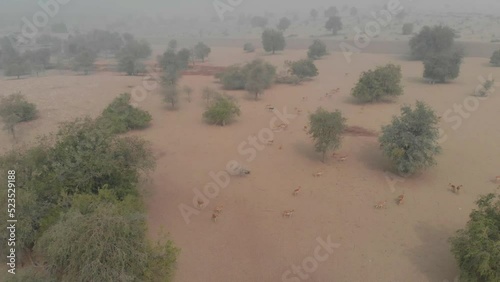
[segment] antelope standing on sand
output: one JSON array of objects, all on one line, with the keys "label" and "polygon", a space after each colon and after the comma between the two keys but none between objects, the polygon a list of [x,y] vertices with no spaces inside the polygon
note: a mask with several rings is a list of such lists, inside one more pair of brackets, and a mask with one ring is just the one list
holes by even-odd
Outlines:
[{"label": "antelope standing on sand", "polygon": [[323,175],[324,171],[319,171],[317,172],[312,174],[314,178],[315,177],[319,177]]},{"label": "antelope standing on sand", "polygon": [[396,203],[399,205],[403,204],[404,202],[405,194],[403,194],[397,197],[399,198],[396,199]]},{"label": "antelope standing on sand", "polygon": [[290,210],[285,210],[282,214],[282,216],[287,218],[291,217],[294,212],[294,210],[292,209]]},{"label": "antelope standing on sand", "polygon": [[378,203],[374,206],[376,209],[382,209],[386,207],[387,201],[382,201]]},{"label": "antelope standing on sand", "polygon": [[298,188],[293,191],[293,195],[296,196],[298,195],[301,190],[301,186],[298,187]]}]

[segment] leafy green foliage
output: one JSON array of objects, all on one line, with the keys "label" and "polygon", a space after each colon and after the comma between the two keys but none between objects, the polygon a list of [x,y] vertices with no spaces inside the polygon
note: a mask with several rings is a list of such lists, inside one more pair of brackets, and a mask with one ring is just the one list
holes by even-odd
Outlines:
[{"label": "leafy green foliage", "polygon": [[116,54],[119,64],[119,71],[127,72],[127,75],[136,75],[145,71],[144,63],[143,65],[140,61],[147,58],[151,55],[152,51],[150,44],[144,40],[136,40],[133,36],[129,34],[125,34],[124,37],[125,44]]},{"label": "leafy green foliage", "polygon": [[498,51],[495,51],[492,55],[490,59],[490,64],[494,65],[492,66],[500,67],[500,50],[496,50]]},{"label": "leafy green foliage", "polygon": [[17,58],[19,59],[15,59],[15,61],[7,65],[4,71],[4,75],[6,76],[10,76],[17,77],[18,79],[22,76],[31,74],[32,70],[32,66],[31,65],[26,59],[22,58]]},{"label": "leafy green foliage", "polygon": [[250,53],[255,51],[255,48],[253,44],[248,42],[246,43],[245,43],[243,47],[244,51]]},{"label": "leafy green foliage", "polygon": [[276,68],[272,65],[263,61],[264,60],[257,59],[243,66],[234,65],[229,67],[222,72],[216,75],[222,84],[224,89],[229,90],[241,90],[245,89],[250,91],[257,96],[265,89],[269,88],[272,84],[276,75]]},{"label": "leafy green foliage", "polygon": [[209,87],[207,87],[203,89],[202,93],[202,97],[205,102],[206,106],[209,107],[212,105],[216,98],[218,98],[221,94],[215,90]]},{"label": "leafy green foliage", "polygon": [[483,196],[477,201],[478,209],[471,211],[470,218],[465,228],[458,231],[450,240],[452,247],[452,251],[458,262],[461,273],[460,276],[461,281],[472,281],[476,282],[485,281],[500,281],[500,195],[490,194]]},{"label": "leafy green foliage", "polygon": [[324,56],[328,54],[327,50],[326,45],[323,41],[317,39],[315,40],[314,40],[312,44],[309,48],[308,53],[308,58],[314,60],[319,59]]},{"label": "leafy green foliage", "polygon": [[259,96],[263,91],[271,86],[274,81],[276,74],[276,68],[272,65],[263,61],[257,59],[246,65],[244,69],[244,73],[246,73],[246,77],[245,88],[248,92],[255,95],[255,99],[257,100]]},{"label": "leafy green foliage", "polygon": [[320,107],[316,112],[310,115],[310,122],[309,133],[315,142],[315,150],[320,153],[322,153],[322,161],[325,162],[325,156],[328,150],[335,150],[341,146],[342,135],[346,127],[346,119],[342,116],[341,111],[329,112]]},{"label": "leafy green foliage", "polygon": [[453,52],[446,52],[437,54],[429,55],[424,61],[424,70],[423,77],[431,79],[436,81],[442,83],[446,82],[447,80],[454,79],[458,77],[460,72],[460,67],[462,63],[463,55],[461,51],[458,50]]},{"label": "leafy green foliage", "polygon": [[449,27],[445,26],[435,26],[433,27],[425,26],[421,31],[410,40],[409,44],[411,49],[411,53],[414,58],[419,60],[423,60],[432,55],[448,51],[454,46],[455,31]]},{"label": "leafy green foliage", "polygon": [[332,6],[329,7],[329,8],[324,11],[324,16],[328,18],[330,18],[338,15],[339,13],[338,9],[336,7]]},{"label": "leafy green foliage", "polygon": [[198,44],[194,46],[194,56],[198,59],[202,60],[202,62],[204,62],[206,57],[210,54],[211,50],[212,49],[202,42],[199,42]]},{"label": "leafy green foliage", "polygon": [[163,86],[162,92],[163,98],[165,102],[170,104],[171,108],[171,109],[175,109],[178,103],[179,99],[179,91],[176,85],[173,85],[167,84]]},{"label": "leafy green foliage", "polygon": [[107,130],[114,134],[126,133],[131,130],[142,129],[146,128],[149,126],[152,119],[151,115],[145,111],[134,107],[130,105],[131,94],[127,93],[122,93],[119,97],[115,98],[112,102],[103,112],[101,116],[98,120],[98,124]]},{"label": "leafy green foliage", "polygon": [[286,43],[283,33],[274,29],[267,29],[263,32],[262,37],[262,41],[263,47],[266,52],[272,52],[273,55],[277,51],[281,51],[285,49]]},{"label": "leafy green foliage", "polygon": [[476,90],[474,94],[475,96],[484,97],[488,96],[489,93],[493,90],[492,87],[494,86],[495,80],[493,79],[488,79],[479,87]]},{"label": "leafy green foliage", "polygon": [[215,96],[214,102],[210,104],[206,110],[203,115],[204,118],[208,123],[217,125],[224,126],[233,120],[237,116],[239,116],[241,112],[239,107],[234,100],[229,96],[220,94]]},{"label": "leafy green foliage", "polygon": [[409,106],[403,106],[401,109],[401,117],[394,117],[391,124],[382,127],[382,134],[379,139],[383,152],[394,164],[397,171],[403,175],[409,175],[414,173],[419,170],[436,164],[434,157],[442,150],[438,143],[439,136],[438,123],[438,118],[433,110],[427,105],[421,101],[417,101],[415,109],[413,109]]},{"label": "leafy green foliage", "polygon": [[352,91],[352,95],[360,101],[363,102],[372,102],[379,101],[387,97],[395,97],[403,94],[403,89],[401,81],[402,79],[401,67],[391,64],[384,66],[379,66],[374,70],[370,70],[362,74],[358,82]]},{"label": "leafy green foliage", "polygon": [[291,74],[296,76],[303,80],[307,78],[315,77],[319,74],[318,70],[313,61],[309,59],[304,59],[293,62],[290,62],[289,65]]},{"label": "leafy green foliage", "polygon": [[15,93],[1,99],[0,100],[0,117],[4,123],[4,129],[10,132],[15,139],[15,127],[18,123],[30,121],[36,119],[38,112],[35,104],[26,101],[25,97],[20,93]]},{"label": "leafy green foliage", "polygon": [[413,32],[414,28],[414,24],[412,23],[405,23],[402,28],[402,34],[405,35],[411,35]]},{"label": "leafy green foliage", "polygon": [[343,29],[343,24],[340,17],[338,16],[331,16],[325,24],[325,29],[332,32],[333,35],[337,35],[339,31]]}]

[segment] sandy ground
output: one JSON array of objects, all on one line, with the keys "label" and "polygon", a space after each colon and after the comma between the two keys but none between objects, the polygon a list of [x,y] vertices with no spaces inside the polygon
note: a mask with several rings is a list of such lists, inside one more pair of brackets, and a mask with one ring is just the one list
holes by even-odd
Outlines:
[{"label": "sandy ground", "polygon": [[[267,91],[259,101],[253,101],[243,92],[230,92],[239,102],[243,115],[225,128],[206,125],[201,118],[204,106],[200,90],[207,85],[217,87],[212,77],[184,76],[180,84],[196,89],[191,104],[183,99],[178,111],[169,111],[155,90],[138,105],[153,114],[152,126],[146,130],[132,133],[151,141],[158,160],[147,195],[150,231],[153,238],[163,226],[181,250],[175,281],[185,282],[211,281],[453,281],[459,271],[446,240],[458,229],[463,227],[478,195],[499,190],[490,179],[499,173],[500,150],[497,146],[500,134],[496,121],[499,113],[500,99],[497,93],[475,105],[469,97],[479,83],[478,76],[500,77],[500,68],[490,68],[484,58],[466,58],[459,79],[447,85],[426,85],[421,80],[422,64],[387,55],[357,54],[349,64],[341,54],[335,53],[317,62],[320,73],[319,77],[300,86],[277,85]],[[329,110],[340,109],[350,124],[378,131],[381,126],[387,124],[403,104],[412,104],[418,99],[427,102],[443,117],[442,127],[447,137],[436,167],[407,179],[399,179],[388,171],[388,163],[381,155],[376,137],[346,136],[339,153],[349,156],[343,163],[330,157],[324,165],[303,128],[307,123],[307,114],[320,106]],[[58,75],[20,80],[0,80],[1,96],[20,91],[39,106],[42,118],[19,127],[19,138],[27,142],[39,134],[55,130],[59,122],[87,114],[95,116],[117,95],[141,84],[141,78],[121,76],[113,73],[101,73],[88,76]],[[387,62],[401,64],[404,76],[405,94],[395,102],[363,106],[353,103],[349,94],[361,72]],[[188,225],[179,209],[180,205],[196,207],[195,193],[214,181],[209,175],[225,169],[227,162],[238,161],[252,171],[247,177],[230,176],[228,184],[203,201],[206,206],[190,216]],[[304,112],[291,120],[287,130],[274,133],[274,145],[270,146],[258,142],[254,160],[249,161],[249,153],[239,153],[252,147],[246,141],[268,127],[275,114],[264,109],[266,104],[273,104],[278,110],[293,113],[296,107]],[[261,57],[281,67],[285,59],[298,59],[305,55],[305,50],[289,50],[277,55],[243,54],[240,48],[214,48],[208,64],[224,66]],[[453,130],[458,114],[443,114],[467,102],[478,107],[466,111],[461,125]],[[2,131],[0,137],[1,151],[12,147],[12,139]],[[460,195],[450,193],[449,182],[465,185]],[[215,224],[211,219],[212,209],[223,204],[223,211]],[[340,92],[331,98],[322,97],[327,91],[340,87]],[[332,242],[331,254],[322,249],[321,240]],[[396,205],[395,199],[404,192],[406,201],[400,206]],[[282,211],[291,209],[296,211],[290,218],[282,218]],[[375,209],[374,205],[381,201],[388,201],[385,209]],[[293,274],[293,265],[300,266],[302,274]],[[292,191],[299,186],[303,187],[299,195],[293,196]],[[320,178],[311,175],[320,170],[325,172]]]}]

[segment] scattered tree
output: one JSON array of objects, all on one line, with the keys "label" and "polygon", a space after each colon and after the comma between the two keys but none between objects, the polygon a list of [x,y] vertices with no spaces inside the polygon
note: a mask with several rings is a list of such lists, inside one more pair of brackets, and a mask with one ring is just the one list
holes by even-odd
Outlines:
[{"label": "scattered tree", "polygon": [[262,37],[262,41],[263,47],[266,52],[272,52],[272,54],[275,54],[275,51],[283,51],[286,45],[286,42],[282,32],[272,29],[267,29],[263,32]]},{"label": "scattered tree", "polygon": [[217,97],[221,95],[220,93],[213,89],[209,87],[205,87],[202,92],[202,97],[205,102],[206,106],[209,107],[213,104],[213,102]]},{"label": "scattered tree", "polygon": [[7,76],[12,76],[17,77],[18,80],[22,76],[31,74],[32,68],[30,64],[26,59],[22,58],[17,58],[15,61],[7,65],[4,71],[4,75]]},{"label": "scattered tree", "polygon": [[420,60],[425,59],[430,56],[451,50],[454,44],[455,31],[449,27],[445,26],[435,26],[433,27],[425,26],[421,31],[412,38],[410,40],[409,44],[411,49],[411,53],[414,58]]},{"label": "scattered tree", "polygon": [[250,53],[255,51],[255,48],[253,44],[248,42],[246,43],[245,43],[243,47],[244,51]]},{"label": "scattered tree", "polygon": [[171,108],[171,109],[175,109],[178,103],[179,97],[179,91],[176,85],[166,84],[168,85],[164,85],[162,92],[164,99],[165,102],[170,104]]},{"label": "scattered tree", "polygon": [[97,54],[91,50],[83,50],[75,57],[74,62],[73,70],[77,71],[83,71],[85,75],[89,75],[87,74],[94,68],[94,64],[97,57]]},{"label": "scattered tree", "polygon": [[475,96],[484,97],[488,96],[489,93],[493,90],[492,87],[494,86],[495,80],[493,79],[488,79],[481,85],[476,89],[474,94]]},{"label": "scattered tree", "polygon": [[493,66],[500,67],[500,50],[496,50],[498,51],[495,51],[491,57],[490,62]]},{"label": "scattered tree", "polygon": [[289,62],[288,65],[289,65],[291,74],[296,76],[303,80],[307,78],[311,78],[317,76],[319,73],[317,68],[314,63],[311,59],[304,59],[293,62]]},{"label": "scattered tree", "polygon": [[211,50],[212,49],[200,41],[194,48],[194,56],[197,58],[202,60],[203,63],[205,59],[210,54]]},{"label": "scattered tree", "polygon": [[291,25],[291,21],[288,18],[284,17],[282,18],[281,18],[277,26],[278,30],[282,32],[286,31],[290,26]]},{"label": "scattered tree", "polygon": [[192,100],[191,95],[193,91],[194,90],[190,87],[186,85],[186,86],[183,87],[183,92],[186,94],[188,102],[190,103]]},{"label": "scattered tree", "polygon": [[178,44],[177,40],[173,39],[169,41],[168,45],[168,49],[171,50],[176,51]]},{"label": "scattered tree", "polygon": [[328,21],[326,22],[325,27],[327,30],[331,31],[333,35],[337,35],[338,33],[338,31],[342,30],[343,26],[342,22],[340,17],[336,16],[331,16],[333,17],[329,17]]},{"label": "scattered tree", "polygon": [[203,116],[208,123],[217,125],[224,126],[235,118],[235,117],[240,115],[240,109],[232,97],[225,95],[215,94],[214,102],[210,104],[205,112],[204,112]]},{"label": "scattered tree", "polygon": [[341,146],[342,135],[346,127],[346,119],[342,116],[341,111],[329,112],[320,107],[315,113],[311,114],[309,118],[310,120],[309,133],[315,142],[315,148],[316,152],[322,153],[322,161],[325,162],[325,157],[328,150],[335,150]]},{"label": "scattered tree", "polygon": [[328,54],[326,44],[322,41],[318,39],[315,39],[312,44],[309,48],[308,53],[308,58],[312,59],[313,60],[319,59],[324,56]]},{"label": "scattered tree", "polygon": [[224,89],[229,90],[240,90],[245,89],[245,84],[247,79],[247,75],[246,70],[249,69],[236,65],[234,65],[227,68],[222,72],[217,74],[216,76],[220,81]]},{"label": "scattered tree", "polygon": [[148,112],[134,107],[130,103],[131,95],[128,93],[123,93],[112,101],[110,105],[102,112],[101,116],[97,119],[97,123],[108,131],[114,134],[126,133],[127,131],[147,128],[150,124],[152,117]]},{"label": "scattered tree", "polygon": [[11,133],[15,141],[16,140],[15,127],[18,123],[30,121],[36,119],[38,112],[35,104],[28,102],[25,98],[21,93],[15,93],[1,99],[0,100],[0,116],[4,124],[4,129]]},{"label": "scattered tree", "polygon": [[276,68],[268,63],[261,60],[255,60],[246,66],[247,70],[245,71],[246,75],[245,89],[250,93],[255,95],[255,100],[257,100],[259,96],[263,91],[271,86],[274,80],[276,73]]},{"label": "scattered tree", "polygon": [[459,76],[461,63],[463,58],[463,54],[461,50],[456,50],[458,51],[453,51],[430,55],[424,60],[424,70],[423,77],[435,81],[442,83],[446,82],[448,80],[457,78]]},{"label": "scattered tree", "polygon": [[402,34],[405,35],[411,35],[413,32],[414,28],[414,24],[412,23],[405,23],[402,28]]},{"label": "scattered tree", "polygon": [[352,91],[352,96],[362,102],[376,102],[388,97],[396,97],[403,94],[401,67],[393,64],[389,64],[385,66],[379,66],[374,70],[370,70],[366,72],[363,72],[358,82]]},{"label": "scattered tree", "polygon": [[439,137],[438,118],[434,111],[427,105],[421,101],[417,101],[415,109],[413,109],[409,106],[403,106],[401,109],[401,117],[393,117],[392,124],[382,127],[382,133],[379,139],[383,152],[394,164],[397,171],[402,175],[410,175],[419,170],[436,164],[434,157],[441,151],[438,141]]},{"label": "scattered tree", "polygon": [[481,197],[476,203],[478,208],[472,211],[470,215],[470,219],[464,229],[457,231],[456,235],[450,238],[450,242],[452,247],[452,252],[458,262],[460,270],[460,281],[500,281],[500,250],[499,246],[500,240],[500,195],[496,195],[492,193]]},{"label": "scattered tree", "polygon": [[116,55],[119,62],[119,70],[127,73],[127,75],[136,75],[145,72],[145,65],[140,61],[147,58],[151,55],[152,51],[150,44],[144,40],[139,41],[134,38],[131,34],[124,34],[123,37],[124,37],[125,45],[120,49]]},{"label": "scattered tree", "polygon": [[337,8],[332,6],[330,7],[326,10],[325,9],[324,15],[325,17],[330,18],[337,16],[339,12]]}]

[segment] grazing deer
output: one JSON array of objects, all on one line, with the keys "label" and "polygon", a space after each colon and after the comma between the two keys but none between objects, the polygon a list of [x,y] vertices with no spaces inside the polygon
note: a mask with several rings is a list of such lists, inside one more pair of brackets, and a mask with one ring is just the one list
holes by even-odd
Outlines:
[{"label": "grazing deer", "polygon": [[283,146],[281,144],[278,149],[281,150],[282,150]]},{"label": "grazing deer", "polygon": [[451,191],[456,194],[459,194],[460,190],[463,186],[464,185],[454,185],[450,183],[449,184],[450,188],[451,186]]},{"label": "grazing deer", "polygon": [[273,145],[274,144],[274,140],[269,140],[268,142],[267,140],[267,145]]},{"label": "grazing deer", "polygon": [[283,217],[290,218],[294,212],[294,210],[292,209],[290,210],[285,210],[282,214]]},{"label": "grazing deer", "polygon": [[324,171],[319,171],[317,172],[312,174],[314,178],[315,177],[319,177],[323,175]]},{"label": "grazing deer", "polygon": [[436,80],[431,78],[424,78],[425,82],[432,85],[436,83]]},{"label": "grazing deer", "polygon": [[215,213],[215,211],[212,215],[212,219],[215,223],[216,222],[218,217],[219,217],[219,213]]},{"label": "grazing deer", "polygon": [[301,115],[302,111],[302,110],[296,107],[293,109],[296,111],[297,115]]},{"label": "grazing deer", "polygon": [[405,195],[406,194],[403,194],[397,197],[399,198],[396,199],[396,203],[399,205],[400,205],[404,203]]},{"label": "grazing deer", "polygon": [[286,130],[288,128],[288,124],[283,123],[274,128],[276,130],[281,129]]},{"label": "grazing deer", "polygon": [[214,213],[218,213],[218,214],[222,212],[223,208],[223,205],[218,205],[220,206],[216,206],[214,209]]},{"label": "grazing deer", "polygon": [[381,209],[386,208],[387,201],[382,201],[378,203],[374,206],[376,209]]},{"label": "grazing deer", "polygon": [[300,186],[294,190],[293,193],[294,196],[297,196],[301,190],[301,186]]},{"label": "grazing deer", "polygon": [[500,181],[500,175],[499,175],[495,177],[494,182],[499,183]]},{"label": "grazing deer", "polygon": [[306,133],[308,130],[308,126],[304,126],[303,129]]},{"label": "grazing deer", "polygon": [[215,223],[217,220],[217,219],[222,211],[223,207],[222,205],[215,207],[212,215],[212,219]]},{"label": "grazing deer", "polygon": [[241,167],[236,170],[238,171],[236,171],[239,176],[249,175],[251,172],[248,170],[242,167]]},{"label": "grazing deer", "polygon": [[269,104],[265,106],[265,110],[266,109],[270,111],[272,111],[276,108],[270,104]]},{"label": "grazing deer", "polygon": [[199,208],[200,208],[204,205],[204,201],[200,200],[197,201],[198,207]]}]

